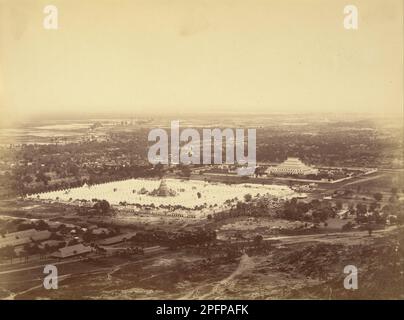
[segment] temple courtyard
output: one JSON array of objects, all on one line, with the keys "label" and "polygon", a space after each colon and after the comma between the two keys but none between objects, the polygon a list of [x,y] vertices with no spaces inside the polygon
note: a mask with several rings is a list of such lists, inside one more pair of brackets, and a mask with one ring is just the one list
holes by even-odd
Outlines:
[{"label": "temple courtyard", "polygon": [[263,185],[243,183],[244,184],[233,184],[215,183],[196,180],[166,179],[161,180],[157,179],[130,179],[128,180],[118,181],[89,186],[85,185],[81,187],[29,195],[28,199],[60,201],[61,202],[71,202],[79,200],[83,200],[90,201],[94,199],[102,200],[106,200],[112,205],[134,205],[158,207],[179,207],[190,210],[206,208],[224,208],[239,201],[244,201],[244,197],[248,194],[253,197],[265,195],[280,199],[289,199],[296,196],[296,192],[284,185]]}]

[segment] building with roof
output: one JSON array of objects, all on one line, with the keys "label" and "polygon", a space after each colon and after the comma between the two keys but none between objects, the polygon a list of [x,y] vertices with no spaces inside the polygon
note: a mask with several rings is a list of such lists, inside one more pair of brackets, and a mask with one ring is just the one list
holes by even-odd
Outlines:
[{"label": "building with roof", "polygon": [[45,248],[47,247],[49,248],[53,248],[63,246],[65,245],[65,241],[59,240],[48,240],[41,242],[42,243],[38,246],[41,248]]},{"label": "building with roof", "polygon": [[30,239],[32,239],[34,241],[43,241],[49,239],[51,236],[51,232],[47,230],[43,230],[41,231],[37,231],[31,235]]},{"label": "building with roof", "polygon": [[347,209],[341,209],[343,210],[339,210],[336,214],[336,216],[340,219],[345,219],[347,218],[349,214],[349,210]]},{"label": "building with roof", "polygon": [[3,237],[8,238],[12,238],[17,239],[31,236],[32,234],[36,232],[36,230],[32,228],[33,229],[22,230],[24,231],[19,231],[11,233],[8,233]]},{"label": "building with roof", "polygon": [[95,235],[107,235],[111,233],[111,231],[109,229],[105,228],[96,228],[91,230],[91,233]]},{"label": "building with roof", "polygon": [[89,253],[92,252],[92,248],[88,246],[86,246],[80,243],[81,244],[78,244],[61,248],[54,252],[51,256],[57,258],[66,258],[75,256],[84,255]]},{"label": "building with roof", "polygon": [[274,167],[271,167],[267,169],[267,173],[269,173],[275,175],[308,175],[310,174],[317,175],[319,171],[318,169],[305,165],[299,158],[293,157],[288,157],[284,162]]},{"label": "building with roof", "polygon": [[98,244],[103,245],[111,245],[115,244],[129,240],[135,236],[136,234],[136,232],[129,232],[131,233],[127,233],[104,239],[98,242]]},{"label": "building with roof", "polygon": [[12,238],[4,239],[0,239],[0,248],[3,248],[9,246],[13,247],[25,245],[26,243],[30,243],[32,239],[24,237],[26,238],[16,238],[18,239]]},{"label": "building with roof", "polygon": [[24,245],[33,241],[41,241],[49,239],[51,235],[51,232],[46,230],[39,231],[34,229],[28,229],[30,230],[26,230],[7,234],[3,237],[0,237],[0,248],[10,246],[14,247]]}]

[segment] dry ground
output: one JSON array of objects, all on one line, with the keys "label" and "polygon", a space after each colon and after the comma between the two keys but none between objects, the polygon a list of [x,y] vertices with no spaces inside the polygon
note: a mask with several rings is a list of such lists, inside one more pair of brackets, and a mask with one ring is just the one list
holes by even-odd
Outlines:
[{"label": "dry ground", "polygon": [[[294,236],[281,238],[276,244],[262,244],[256,247],[247,245],[245,253],[233,258],[227,258],[205,249],[180,249],[176,251],[166,251],[153,255],[141,257],[131,260],[116,258],[108,258],[95,262],[74,262],[58,266],[60,278],[58,290],[45,290],[42,286],[42,267],[32,270],[0,274],[1,298],[24,299],[191,299],[281,299],[286,298],[353,299],[357,298],[366,299],[378,298],[397,299],[404,299],[403,272],[403,229],[396,229],[376,233],[371,237],[362,232],[333,235]],[[343,267],[349,264],[357,266],[359,270],[359,290],[349,291],[343,288]]]}]

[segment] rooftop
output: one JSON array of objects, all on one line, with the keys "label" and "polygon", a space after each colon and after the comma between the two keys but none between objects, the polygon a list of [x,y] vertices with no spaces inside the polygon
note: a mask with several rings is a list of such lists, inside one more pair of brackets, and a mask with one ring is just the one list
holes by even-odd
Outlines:
[{"label": "rooftop", "polygon": [[80,243],[81,244],[71,245],[73,246],[64,247],[59,249],[54,253],[51,255],[54,257],[64,258],[82,254],[84,254],[88,253],[92,251],[92,248],[88,246],[84,246],[84,245]]}]

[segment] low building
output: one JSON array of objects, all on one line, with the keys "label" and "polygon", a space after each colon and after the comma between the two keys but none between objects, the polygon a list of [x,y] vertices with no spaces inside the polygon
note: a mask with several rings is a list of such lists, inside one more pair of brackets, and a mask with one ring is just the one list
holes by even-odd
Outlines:
[{"label": "low building", "polygon": [[348,218],[349,212],[349,210],[345,209],[341,209],[343,210],[338,211],[336,214],[337,217],[341,219],[345,219]]},{"label": "low building", "polygon": [[97,235],[107,235],[111,233],[111,231],[109,229],[105,228],[95,228],[97,229],[92,229],[91,232],[92,234]]},{"label": "low building", "polygon": [[71,257],[88,254],[88,253],[92,252],[92,248],[88,246],[86,246],[82,244],[77,244],[75,245],[69,246],[61,248],[59,248],[56,252],[52,253],[51,257],[60,258],[66,258]]},{"label": "low building", "polygon": [[20,246],[24,245],[33,241],[41,241],[49,239],[52,233],[46,230],[39,231],[34,229],[28,229],[30,230],[26,230],[7,234],[3,237],[0,237],[0,248],[11,246],[13,247]]},{"label": "low building", "polygon": [[21,238],[28,237],[37,231],[34,229],[29,229],[25,230],[11,233],[8,233],[4,235],[4,238],[10,238],[17,239]]},{"label": "low building", "polygon": [[57,240],[46,240],[48,241],[43,241],[39,246],[40,248],[44,248],[48,247],[49,248],[53,248],[65,245],[65,241]]},{"label": "low building", "polygon": [[51,232],[47,230],[42,230],[44,231],[38,231],[32,234],[30,238],[31,239],[34,241],[43,241],[49,239],[51,236]]},{"label": "low building", "polygon": [[48,221],[47,223],[50,229],[56,230],[57,229],[63,225],[63,223],[56,221]]},{"label": "low building", "polygon": [[129,240],[135,236],[136,234],[136,232],[129,232],[131,233],[127,233],[104,239],[98,242],[99,245],[111,245],[115,244]]},{"label": "low building", "polygon": [[31,242],[31,239],[29,238],[23,238],[19,239],[11,238],[7,238],[9,239],[4,239],[0,240],[0,248],[3,248],[9,246],[13,247],[20,246],[24,245]]}]

